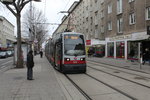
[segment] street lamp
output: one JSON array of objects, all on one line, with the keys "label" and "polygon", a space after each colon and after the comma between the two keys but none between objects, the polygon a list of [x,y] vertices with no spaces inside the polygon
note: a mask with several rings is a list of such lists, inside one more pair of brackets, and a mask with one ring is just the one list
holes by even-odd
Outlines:
[{"label": "street lamp", "polygon": [[[31,24],[32,18],[31,20],[32,16],[32,1],[39,2],[41,2],[41,0],[31,0],[30,5],[30,28],[28,29],[32,30],[30,31],[30,40],[33,40],[33,42],[30,46],[30,50],[31,49],[34,51],[35,51],[35,47],[37,42],[36,35],[36,27],[35,25],[34,29],[35,27],[34,32],[31,27],[32,27],[32,22]],[[32,37],[31,32],[32,31],[34,33],[33,36],[34,36],[34,40]],[[33,52],[33,53],[34,53],[34,52]]]},{"label": "street lamp", "polygon": [[71,15],[70,17],[71,13],[72,12],[66,11],[61,11],[58,13],[67,13],[68,15],[67,14],[68,19],[67,28],[63,31],[67,32],[71,32],[71,29],[69,29],[71,24]]},{"label": "street lamp", "polygon": [[71,12],[65,11],[61,11],[58,13],[68,13],[69,14]]}]

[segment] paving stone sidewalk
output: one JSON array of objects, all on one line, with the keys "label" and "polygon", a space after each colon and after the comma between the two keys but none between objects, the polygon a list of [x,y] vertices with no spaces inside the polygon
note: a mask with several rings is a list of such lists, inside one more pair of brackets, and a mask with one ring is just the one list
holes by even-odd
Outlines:
[{"label": "paving stone sidewalk", "polygon": [[54,72],[54,70],[46,59],[44,56],[44,58],[40,58],[40,57],[38,54],[34,59],[35,63],[35,67],[33,69],[33,76],[34,80],[31,81],[27,80],[26,75],[27,69],[25,68],[18,69],[14,68],[2,73],[0,73],[0,100],[67,100],[67,99],[59,85],[55,75]]}]

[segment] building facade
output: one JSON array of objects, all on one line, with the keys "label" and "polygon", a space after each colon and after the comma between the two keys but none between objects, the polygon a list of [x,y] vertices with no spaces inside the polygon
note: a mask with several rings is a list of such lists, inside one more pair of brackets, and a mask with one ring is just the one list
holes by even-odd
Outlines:
[{"label": "building facade", "polygon": [[[137,60],[140,58],[140,54],[144,52],[145,48],[149,48],[150,51],[150,35],[148,34],[148,30],[150,30],[149,25],[150,27],[150,0],[80,0],[69,15],[69,16],[72,15],[70,21],[71,22],[76,25],[76,26],[72,29],[77,32],[84,33],[86,38],[86,40],[94,40],[105,41],[105,56],[108,57],[116,58],[129,59],[133,59]],[[100,43],[95,45],[101,45],[101,41]]]},{"label": "building facade", "polygon": [[135,60],[140,58],[140,55],[143,51],[144,53],[145,48],[149,48],[150,50],[150,43],[148,38],[150,37],[147,33],[147,26],[149,26],[150,24],[149,25],[150,19],[149,21],[150,12],[149,10],[150,4],[149,0],[142,0],[144,1],[138,0],[105,0],[105,12],[104,16],[105,22],[105,30],[104,35],[105,33],[106,48],[106,52],[105,50],[106,57],[120,58],[127,59],[135,59]]},{"label": "building facade", "polygon": [[12,47],[13,42],[17,41],[16,40],[14,36],[14,25],[11,24],[7,19],[2,16],[0,16],[0,47],[5,48]]}]

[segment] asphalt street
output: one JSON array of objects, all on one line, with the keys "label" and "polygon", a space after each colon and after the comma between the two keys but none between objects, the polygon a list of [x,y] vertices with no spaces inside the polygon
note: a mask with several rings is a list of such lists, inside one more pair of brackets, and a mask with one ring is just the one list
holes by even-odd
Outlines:
[{"label": "asphalt street", "polygon": [[6,69],[5,70],[10,68],[11,66],[12,68],[13,62],[13,57],[10,57],[6,58],[0,59],[0,70],[1,70],[5,71],[2,69]]}]

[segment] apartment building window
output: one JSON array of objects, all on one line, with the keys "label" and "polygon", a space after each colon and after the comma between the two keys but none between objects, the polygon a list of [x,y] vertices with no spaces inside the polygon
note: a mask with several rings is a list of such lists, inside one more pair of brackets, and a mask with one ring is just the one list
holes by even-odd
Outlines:
[{"label": "apartment building window", "polygon": [[129,23],[130,25],[135,24],[135,13],[131,13],[129,16]]},{"label": "apartment building window", "polygon": [[104,2],[104,0],[101,0],[101,4],[105,3]]},{"label": "apartment building window", "polygon": [[88,21],[88,16],[86,19],[87,23]]},{"label": "apartment building window", "polygon": [[96,11],[95,14],[95,25],[97,23],[98,19],[98,11]]},{"label": "apartment building window", "polygon": [[90,4],[90,7],[92,7],[92,1]]},{"label": "apartment building window", "polygon": [[117,14],[123,13],[122,12],[122,0],[117,0]]},{"label": "apartment building window", "polygon": [[87,34],[88,33],[88,29],[86,29]]},{"label": "apartment building window", "polygon": [[129,0],[129,3],[134,1],[136,0]]},{"label": "apartment building window", "polygon": [[108,24],[108,30],[112,30],[112,21],[109,21]]},{"label": "apartment building window", "polygon": [[101,13],[101,18],[105,17],[104,16],[104,10],[102,10]]},{"label": "apartment building window", "polygon": [[95,25],[95,30],[99,29],[98,28],[98,25]]},{"label": "apartment building window", "polygon": [[146,20],[150,20],[150,7],[147,7],[146,10]]},{"label": "apartment building window", "polygon": [[87,5],[86,10],[88,10],[88,6]]},{"label": "apartment building window", "polygon": [[89,18],[91,19],[91,26],[93,23],[93,17]]},{"label": "apartment building window", "polygon": [[98,11],[96,11],[95,14],[96,17],[98,15]]},{"label": "apartment building window", "polygon": [[104,33],[104,26],[102,24],[101,29],[101,33]]},{"label": "apartment building window", "polygon": [[112,4],[110,2],[108,5],[108,13],[109,15],[112,11]]},{"label": "apartment building window", "polygon": [[117,21],[117,29],[118,33],[122,33],[123,25],[123,19],[121,18],[120,17]]},{"label": "apartment building window", "polygon": [[97,0],[95,0],[95,3],[97,3]]}]

